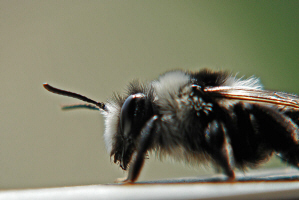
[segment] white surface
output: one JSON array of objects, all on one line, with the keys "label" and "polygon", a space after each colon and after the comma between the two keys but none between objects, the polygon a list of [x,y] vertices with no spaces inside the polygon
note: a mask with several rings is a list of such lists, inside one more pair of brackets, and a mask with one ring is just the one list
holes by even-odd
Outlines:
[{"label": "white surface", "polygon": [[[299,199],[299,187],[298,170],[290,169],[287,170],[271,170],[254,172],[245,177],[239,174],[237,182],[231,182],[215,181],[215,177],[199,178],[187,178],[172,180],[157,181],[156,183],[144,183],[128,184],[96,185],[54,188],[19,190],[0,191],[0,200],[23,200],[66,199]],[[216,179],[220,179],[224,176],[216,176]],[[278,177],[280,180],[276,181],[272,180]],[[297,179],[287,181],[284,179]],[[249,179],[251,181],[244,181]]]},{"label": "white surface", "polygon": [[170,184],[140,185],[96,185],[86,186],[68,187],[44,189],[37,189],[1,192],[0,195],[0,199],[15,200],[13,199],[23,200],[28,199],[32,200],[37,199],[41,200],[46,199],[205,199],[209,198],[214,199],[239,198],[268,199],[266,198],[275,199],[282,199],[299,198],[299,182],[290,182],[288,183],[246,183],[236,184],[232,183],[228,184],[211,183],[183,184]]}]

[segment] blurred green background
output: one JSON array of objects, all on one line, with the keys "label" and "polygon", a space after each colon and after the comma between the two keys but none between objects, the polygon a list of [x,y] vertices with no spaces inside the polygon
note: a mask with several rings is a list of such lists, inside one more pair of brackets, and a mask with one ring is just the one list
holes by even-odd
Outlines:
[{"label": "blurred green background", "polygon": [[[61,112],[59,104],[79,102],[72,99],[51,94],[42,88],[42,82],[48,82],[58,87],[80,93],[103,102],[116,91],[121,93],[128,82],[136,78],[143,80],[152,80],[165,71],[177,68],[196,70],[205,67],[228,70],[246,77],[253,75],[260,77],[266,88],[298,93],[299,56],[299,1],[121,1],[22,1],[0,0],[0,68],[1,105],[0,134],[0,189],[112,183],[115,179],[126,175],[111,162],[103,141],[103,118],[98,112],[85,110]],[[197,168],[184,167],[181,163],[159,162],[152,157],[147,162],[141,174],[140,181],[176,177],[195,176],[205,173],[214,173],[208,168],[203,171]]]}]

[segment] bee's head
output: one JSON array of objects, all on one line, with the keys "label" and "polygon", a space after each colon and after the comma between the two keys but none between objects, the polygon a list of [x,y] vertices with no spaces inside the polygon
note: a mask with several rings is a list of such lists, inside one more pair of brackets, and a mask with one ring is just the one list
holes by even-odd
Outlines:
[{"label": "bee's head", "polygon": [[[119,164],[122,169],[126,170],[132,158],[133,153],[138,149],[138,143],[142,129],[153,114],[153,110],[152,105],[147,98],[147,96],[142,93],[132,94],[133,95],[128,96],[121,106],[121,108],[114,105],[115,110],[108,114],[106,120],[106,130],[105,134],[106,140],[106,145],[108,145],[108,151],[110,150],[111,157],[114,157],[114,163]],[[113,104],[110,105],[112,108]],[[115,116],[108,116],[113,115]]]},{"label": "bee's head", "polygon": [[85,96],[72,92],[56,88],[46,83],[43,83],[44,88],[53,93],[79,99],[88,103],[89,104],[76,104],[63,106],[62,109],[66,110],[80,108],[86,108],[94,110],[100,110],[106,118],[105,122],[106,128],[104,136],[107,149],[111,156],[114,157],[114,162],[119,164],[122,169],[126,170],[132,158],[133,153],[135,152],[138,146],[138,141],[142,129],[153,114],[153,108],[151,100],[148,96],[141,92],[143,87],[139,84],[131,85],[131,94],[126,99],[119,97],[110,102],[104,103],[95,101]]}]

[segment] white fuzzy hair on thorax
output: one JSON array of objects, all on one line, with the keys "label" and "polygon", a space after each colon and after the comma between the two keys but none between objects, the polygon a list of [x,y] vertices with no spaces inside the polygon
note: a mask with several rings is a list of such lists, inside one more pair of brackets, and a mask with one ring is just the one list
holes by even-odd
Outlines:
[{"label": "white fuzzy hair on thorax", "polygon": [[170,103],[175,103],[175,101],[171,102],[169,101],[174,97],[178,95],[181,88],[190,82],[190,76],[185,73],[182,71],[173,71],[165,74],[159,77],[159,79],[152,82],[152,86],[154,93],[155,98],[154,99],[155,102],[162,107]]},{"label": "white fuzzy hair on thorax", "polygon": [[256,76],[252,76],[247,79],[243,79],[243,77],[239,78],[231,76],[224,82],[224,86],[228,86],[241,88],[254,89],[263,89],[263,87],[261,83],[260,84],[260,79],[255,77]]}]

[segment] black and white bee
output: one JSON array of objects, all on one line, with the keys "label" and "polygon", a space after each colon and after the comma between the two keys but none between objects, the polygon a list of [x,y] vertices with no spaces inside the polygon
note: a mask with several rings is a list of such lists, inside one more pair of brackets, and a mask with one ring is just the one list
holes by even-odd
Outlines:
[{"label": "black and white bee", "polygon": [[128,175],[124,182],[135,182],[140,174],[145,158],[149,152],[154,152],[161,158],[169,156],[175,159],[196,165],[208,162],[212,163],[216,170],[222,170],[229,180],[233,180],[235,176],[234,170],[237,168],[243,170],[254,167],[268,160],[272,154],[278,155],[283,161],[299,169],[299,96],[280,92],[263,90],[258,78],[252,77],[247,79],[237,78],[226,72],[220,71],[212,71],[205,69],[197,72],[182,71],[180,70],[167,72],[155,80],[148,83],[142,83],[137,81],[130,83],[126,95],[115,95],[105,103],[97,102],[79,94],[55,88],[45,82],[44,87],[49,91],[57,94],[76,98],[89,103],[63,106],[63,109],[84,108],[99,110],[104,115],[106,128],[104,136],[107,149],[114,162],[124,170],[129,170]]}]

